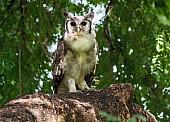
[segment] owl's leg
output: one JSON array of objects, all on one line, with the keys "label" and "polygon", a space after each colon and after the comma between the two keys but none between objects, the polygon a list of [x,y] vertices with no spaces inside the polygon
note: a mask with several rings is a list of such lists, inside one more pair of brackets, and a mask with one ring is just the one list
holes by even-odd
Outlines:
[{"label": "owl's leg", "polygon": [[86,80],[85,82],[84,77],[81,77],[79,82],[77,83],[79,88],[82,90],[89,90],[90,89],[86,83]]},{"label": "owl's leg", "polygon": [[71,78],[70,79],[69,78],[67,82],[68,86],[69,92],[76,92],[77,91],[76,88],[75,80]]},{"label": "owl's leg", "polygon": [[66,86],[62,81],[57,89],[57,93],[60,94],[68,92],[68,88]]}]

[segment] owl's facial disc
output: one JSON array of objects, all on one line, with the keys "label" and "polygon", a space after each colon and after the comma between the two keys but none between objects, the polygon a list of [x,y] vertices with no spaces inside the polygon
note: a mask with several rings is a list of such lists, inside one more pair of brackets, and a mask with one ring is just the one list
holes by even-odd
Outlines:
[{"label": "owl's facial disc", "polygon": [[78,36],[82,35],[83,34],[90,34],[91,32],[92,18],[93,20],[94,14],[93,12],[92,12],[84,16],[75,16],[69,12],[68,12],[64,13],[64,14],[67,19],[66,21],[66,25],[65,28],[68,33],[73,33]]}]

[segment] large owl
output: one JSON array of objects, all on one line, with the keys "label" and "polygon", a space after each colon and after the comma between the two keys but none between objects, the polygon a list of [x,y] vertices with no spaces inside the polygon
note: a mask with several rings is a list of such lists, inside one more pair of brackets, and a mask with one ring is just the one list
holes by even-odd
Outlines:
[{"label": "large owl", "polygon": [[98,58],[98,45],[95,38],[96,36],[95,32],[92,27],[92,20],[94,16],[93,12],[90,13],[85,16],[73,16],[73,14],[69,12],[63,13],[66,18],[65,25],[65,32],[63,38],[58,41],[57,48],[55,52],[55,57],[53,63],[53,85],[54,93],[76,92],[78,90],[88,90],[93,79]]}]

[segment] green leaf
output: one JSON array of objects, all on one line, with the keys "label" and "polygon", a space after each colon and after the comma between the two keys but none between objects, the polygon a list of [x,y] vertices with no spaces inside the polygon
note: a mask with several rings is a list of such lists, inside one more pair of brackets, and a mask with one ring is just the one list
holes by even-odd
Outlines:
[{"label": "green leaf", "polygon": [[100,115],[106,118],[107,121],[120,121],[122,120],[118,117],[110,115],[105,112],[100,111],[99,114]]},{"label": "green leaf", "polygon": [[137,119],[143,122],[146,122],[146,118],[142,115],[133,115],[129,120],[128,118],[128,122],[136,122],[137,120]]}]

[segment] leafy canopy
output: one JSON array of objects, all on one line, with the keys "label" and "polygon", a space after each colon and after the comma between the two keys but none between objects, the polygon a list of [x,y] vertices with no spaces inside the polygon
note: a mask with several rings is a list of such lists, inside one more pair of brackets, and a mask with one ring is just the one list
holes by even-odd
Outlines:
[{"label": "leafy canopy", "polygon": [[56,47],[57,40],[59,39],[64,32],[64,18],[63,13],[66,11],[70,11],[76,14],[83,14],[93,10],[96,11],[96,16],[103,15],[103,18],[97,20],[97,22],[94,22],[100,49],[99,63],[97,67],[97,71],[96,75],[101,82],[95,82],[96,89],[101,89],[113,83],[124,82],[128,82],[132,83],[136,90],[134,101],[150,111],[156,116],[159,121],[165,122],[169,120],[170,106],[170,42],[170,1],[166,0],[113,0],[108,1],[104,0],[98,1],[94,0],[80,1],[70,0],[72,1],[64,0],[6,0],[1,1],[0,14],[0,102],[0,106],[11,100],[23,95],[37,92],[52,93],[51,86],[51,65],[53,57],[53,53]]}]

